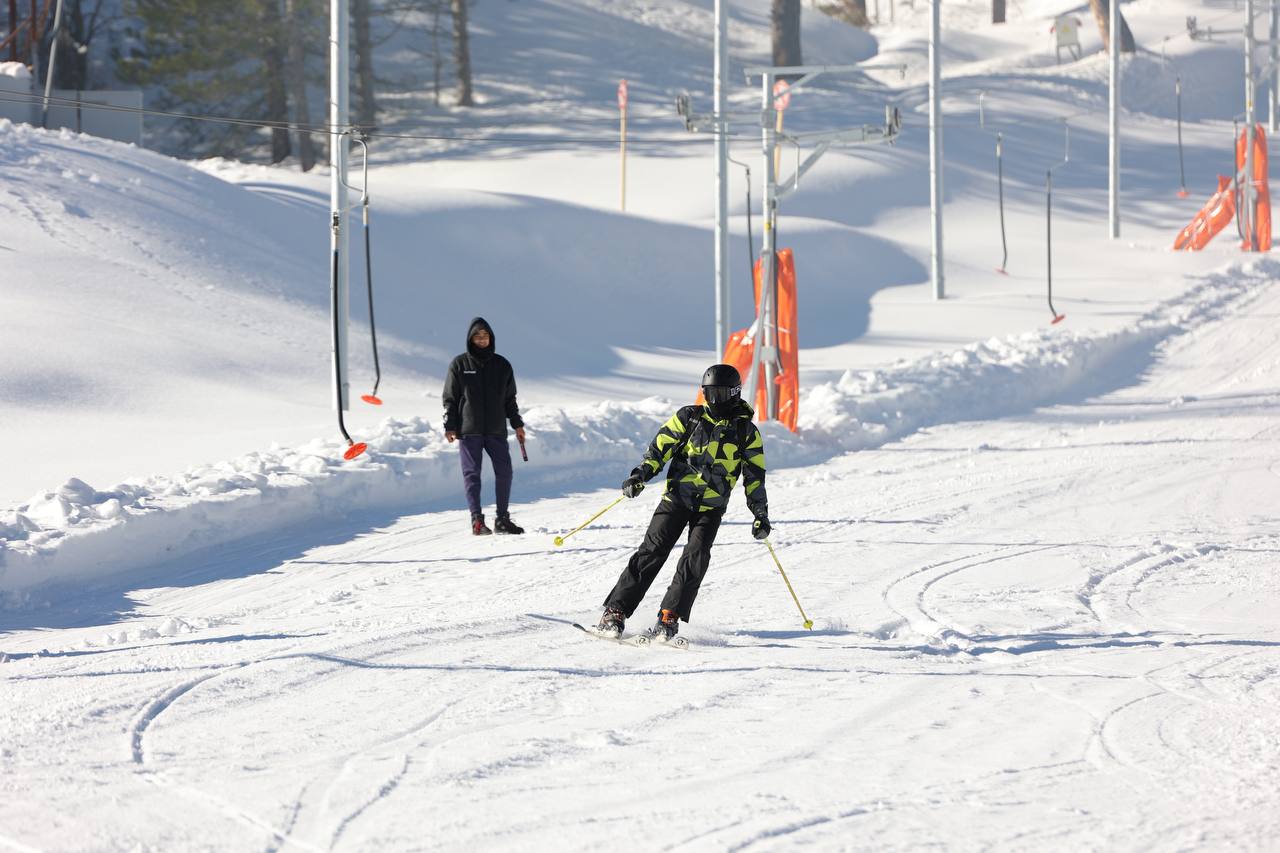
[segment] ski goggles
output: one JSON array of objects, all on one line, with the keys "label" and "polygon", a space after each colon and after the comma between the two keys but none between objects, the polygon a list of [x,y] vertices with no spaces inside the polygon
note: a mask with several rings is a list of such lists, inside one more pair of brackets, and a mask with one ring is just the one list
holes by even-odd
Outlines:
[{"label": "ski goggles", "polygon": [[741,385],[734,386],[704,386],[703,390],[706,401],[711,404],[716,404],[725,403],[741,397]]}]

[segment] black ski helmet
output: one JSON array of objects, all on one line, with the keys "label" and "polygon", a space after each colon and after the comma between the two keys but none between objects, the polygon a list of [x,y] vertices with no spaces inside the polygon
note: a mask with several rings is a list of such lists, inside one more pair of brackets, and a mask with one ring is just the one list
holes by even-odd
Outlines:
[{"label": "black ski helmet", "polygon": [[708,368],[704,373],[702,380],[703,395],[712,414],[718,417],[727,417],[731,415],[741,398],[741,378],[737,369],[729,364],[717,364]]},{"label": "black ski helmet", "polygon": [[715,364],[708,368],[704,373],[701,384],[704,387],[713,386],[726,387],[741,386],[741,377],[738,370],[734,366],[726,364]]}]

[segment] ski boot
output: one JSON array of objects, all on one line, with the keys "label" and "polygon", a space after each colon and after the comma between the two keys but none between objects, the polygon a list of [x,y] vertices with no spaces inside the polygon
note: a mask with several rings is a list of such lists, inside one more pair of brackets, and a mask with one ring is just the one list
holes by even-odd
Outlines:
[{"label": "ski boot", "polygon": [[498,534],[510,534],[517,535],[525,533],[524,529],[516,525],[511,519],[509,515],[498,515],[494,527],[494,532]]},{"label": "ski boot", "polygon": [[624,629],[626,615],[622,611],[608,607],[603,613],[596,627],[596,631],[603,636],[620,637]]},{"label": "ski boot", "polygon": [[486,526],[483,514],[472,517],[472,533],[477,536],[490,535],[494,532]]},{"label": "ski boot", "polygon": [[653,628],[649,632],[653,642],[664,643],[672,641],[678,633],[678,616],[675,611],[664,609],[660,611],[658,620]]}]

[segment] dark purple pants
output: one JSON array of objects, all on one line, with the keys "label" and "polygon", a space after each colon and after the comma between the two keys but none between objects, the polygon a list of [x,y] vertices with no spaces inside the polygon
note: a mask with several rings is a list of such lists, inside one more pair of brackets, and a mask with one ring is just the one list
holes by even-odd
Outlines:
[{"label": "dark purple pants", "polygon": [[506,437],[482,435],[466,435],[459,438],[461,463],[465,492],[472,518],[482,515],[481,492],[481,471],[483,454],[487,452],[495,475],[497,513],[499,517],[508,515],[512,478],[512,464]]}]

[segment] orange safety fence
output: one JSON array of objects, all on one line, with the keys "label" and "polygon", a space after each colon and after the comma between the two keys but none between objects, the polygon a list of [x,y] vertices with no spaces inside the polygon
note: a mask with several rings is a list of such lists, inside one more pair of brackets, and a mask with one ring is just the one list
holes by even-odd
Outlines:
[{"label": "orange safety fence", "polygon": [[[798,381],[798,367],[797,296],[794,257],[791,249],[782,249],[776,253],[778,269],[778,343],[781,371],[775,379],[778,396],[778,421],[794,433],[797,428],[799,392]],[[742,375],[744,383],[748,380],[752,361],[756,324],[749,328],[733,332],[725,348],[723,363],[734,365]],[[744,389],[744,397],[754,405],[759,422],[768,419],[764,381],[763,372],[757,378],[756,389]],[[756,308],[759,317],[761,264],[758,259],[754,268],[754,277]],[[703,400],[699,393],[698,402]]]},{"label": "orange safety fence", "polygon": [[[1246,234],[1241,247],[1247,250],[1266,251],[1270,249],[1271,243],[1270,205],[1269,198],[1267,145],[1265,131],[1260,123],[1255,125],[1254,134],[1254,155],[1252,180],[1257,193],[1253,219],[1255,230],[1253,235]],[[1243,172],[1246,162],[1247,135],[1243,130],[1236,146],[1236,166],[1238,175]]]},{"label": "orange safety fence", "polygon": [[[1239,191],[1230,177],[1218,175],[1218,189],[1193,219],[1178,235],[1173,246],[1175,250],[1197,251],[1202,249],[1236,216]],[[1253,219],[1254,233],[1246,236],[1241,248],[1268,251],[1271,246],[1271,214],[1269,197],[1267,148],[1265,132],[1261,124],[1256,124],[1254,131],[1254,159],[1252,180],[1257,193]],[[1235,147],[1237,176],[1241,176],[1246,160],[1247,133],[1242,131]]]},{"label": "orange safety fence", "polygon": [[1197,215],[1178,235],[1173,246],[1173,250],[1199,251],[1228,223],[1235,217],[1235,196],[1230,177],[1218,175],[1218,189]]}]

